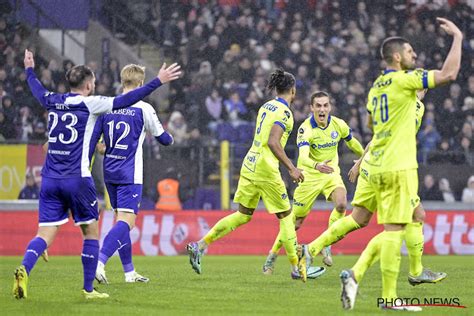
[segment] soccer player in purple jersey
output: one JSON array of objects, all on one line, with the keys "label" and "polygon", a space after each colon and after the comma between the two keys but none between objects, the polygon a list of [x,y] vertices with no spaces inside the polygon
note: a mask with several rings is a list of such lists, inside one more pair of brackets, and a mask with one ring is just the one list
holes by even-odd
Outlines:
[{"label": "soccer player in purple jersey", "polygon": [[[135,271],[132,261],[132,243],[130,237],[130,230],[134,227],[142,194],[143,172],[143,151],[142,147],[147,130],[156,138],[160,144],[167,146],[173,143],[173,137],[164,130],[153,107],[146,102],[140,101],[129,108],[111,111],[99,117],[94,132],[94,139],[99,139],[102,134],[106,146],[103,164],[104,179],[111,204],[117,215],[117,222],[105,237],[99,256],[99,261],[95,277],[99,283],[108,283],[105,272],[105,266],[109,258],[118,250],[125,274],[125,281],[130,283],[137,282],[149,282],[148,278],[142,276]],[[121,81],[124,94],[143,85],[145,77],[145,68],[134,64],[129,64],[121,70]]]},{"label": "soccer player in purple jersey", "polygon": [[26,49],[24,62],[28,85],[36,99],[48,110],[49,130],[48,148],[45,165],[42,170],[42,182],[39,203],[39,226],[37,234],[28,245],[21,265],[14,272],[13,294],[15,298],[26,298],[29,275],[38,258],[53,241],[61,225],[68,221],[68,213],[70,209],[76,225],[81,227],[84,240],[83,249],[81,254],[84,274],[83,294],[86,299],[107,298],[107,294],[94,291],[93,283],[99,255],[98,228],[98,208],[95,188],[90,171],[90,152],[95,144],[91,144],[92,133],[98,115],[130,106],[148,95],[161,85],[178,78],[180,73],[178,64],[174,64],[167,68],[163,65],[157,77],[142,87],[123,95],[115,97],[91,96],[95,88],[95,75],[89,68],[83,65],[75,66],[67,72],[66,77],[71,89],[71,93],[59,94],[45,90],[33,71],[35,64],[32,53]]}]

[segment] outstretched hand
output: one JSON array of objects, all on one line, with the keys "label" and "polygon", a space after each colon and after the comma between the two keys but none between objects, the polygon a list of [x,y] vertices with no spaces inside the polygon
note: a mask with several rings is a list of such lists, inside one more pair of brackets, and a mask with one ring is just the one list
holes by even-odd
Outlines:
[{"label": "outstretched hand", "polygon": [[174,63],[168,67],[166,67],[166,63],[164,63],[159,71],[158,76],[157,76],[161,82],[163,84],[175,80],[179,78],[181,74],[180,70],[181,66],[176,63]]},{"label": "outstretched hand", "polygon": [[360,165],[362,160],[360,159],[356,160],[354,160],[354,165],[350,170],[348,174],[350,183],[354,183],[357,179],[357,178],[359,175]]},{"label": "outstretched hand", "polygon": [[447,19],[438,17],[436,18],[440,25],[440,26],[448,35],[455,36],[457,35],[462,37],[462,33],[458,27],[451,21]]},{"label": "outstretched hand", "polygon": [[290,170],[289,169],[289,174],[292,179],[294,183],[300,183],[304,182],[304,178],[303,171],[302,169],[294,168]]},{"label": "outstretched hand", "polygon": [[30,68],[30,67],[33,68],[35,67],[35,61],[34,63],[33,53],[27,49],[25,49],[25,53],[24,62],[25,69]]},{"label": "outstretched hand", "polygon": [[325,161],[321,163],[318,163],[315,165],[315,169],[322,173],[329,174],[334,172],[334,168],[328,165],[331,161],[332,160],[325,160]]}]

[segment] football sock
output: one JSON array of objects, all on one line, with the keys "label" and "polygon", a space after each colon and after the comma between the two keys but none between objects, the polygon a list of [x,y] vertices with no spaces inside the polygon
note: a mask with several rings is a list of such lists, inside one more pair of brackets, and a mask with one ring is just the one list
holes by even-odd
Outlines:
[{"label": "football sock", "polygon": [[102,247],[100,251],[99,260],[105,265],[110,257],[114,254],[116,250],[123,246],[127,241],[127,239],[130,240],[129,234],[130,230],[129,224],[123,221],[119,220],[113,227],[106,236],[103,243]]},{"label": "football sock", "polygon": [[418,276],[422,273],[423,269],[422,260],[421,260],[423,252],[424,242],[423,227],[423,223],[419,222],[414,222],[406,225],[405,232],[405,242],[407,247],[409,259],[409,274],[412,276]]},{"label": "football sock", "polygon": [[[278,254],[280,250],[283,246],[282,242],[281,241],[281,232],[280,230],[270,251],[271,253]],[[294,214],[294,212],[293,212],[289,215],[293,217],[293,222],[295,225],[296,219],[296,218]]]},{"label": "football sock", "polygon": [[93,282],[95,277],[95,273],[97,268],[99,253],[99,241],[97,240],[86,239],[83,244],[83,248],[81,256],[83,268],[84,280],[84,284],[83,288],[88,292],[91,292],[93,289]]},{"label": "football sock", "polygon": [[130,232],[124,236],[122,245],[118,250],[120,258],[122,263],[123,269],[125,273],[134,271],[134,266],[132,260],[132,243],[130,237]]},{"label": "football sock", "polygon": [[35,265],[39,257],[44,252],[47,247],[47,244],[45,240],[40,237],[34,237],[30,242],[27,247],[22,263],[22,265],[24,265],[28,274],[28,276]]},{"label": "football sock", "polygon": [[325,247],[331,245],[337,241],[345,237],[346,234],[350,232],[360,228],[359,224],[355,221],[351,215],[346,216],[335,222],[324,232],[316,239],[309,244],[309,252],[312,257],[316,257],[319,252]]},{"label": "football sock", "polygon": [[248,223],[251,219],[251,215],[247,215],[237,211],[223,218],[216,223],[211,229],[202,239],[200,242],[201,244],[203,240],[207,245],[223,237],[243,224]]},{"label": "football sock", "polygon": [[298,265],[298,258],[296,252],[297,239],[293,217],[294,218],[292,214],[280,219],[280,231],[278,237],[281,242],[286,250],[287,256],[292,266]]},{"label": "football sock", "polygon": [[382,237],[383,232],[382,232],[372,238],[364,250],[354,266],[351,269],[353,272],[356,280],[359,284],[368,268],[372,266],[375,262],[379,260],[380,256],[380,253]]},{"label": "football sock", "polygon": [[346,213],[345,211],[342,213],[338,212],[336,208],[334,208],[331,213],[329,218],[328,227],[329,227],[335,222],[344,217]]},{"label": "football sock", "polygon": [[397,298],[397,280],[399,272],[401,257],[401,247],[404,234],[404,229],[399,231],[384,231],[381,236],[380,261],[380,266],[382,274],[382,298],[387,299],[393,299]]}]

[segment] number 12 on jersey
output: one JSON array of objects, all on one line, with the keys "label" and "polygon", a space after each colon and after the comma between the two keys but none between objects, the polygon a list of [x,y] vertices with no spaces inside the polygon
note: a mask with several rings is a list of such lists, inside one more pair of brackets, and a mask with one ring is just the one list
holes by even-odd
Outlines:
[{"label": "number 12 on jersey", "polygon": [[372,117],[373,121],[373,125],[377,125],[377,118],[376,113],[378,107],[380,110],[380,118],[382,123],[383,123],[387,122],[389,118],[388,99],[387,95],[383,93],[380,97],[380,101],[377,97],[374,97],[372,101],[373,109]]},{"label": "number 12 on jersey", "polygon": [[[127,150],[128,149],[128,145],[127,144],[123,144],[119,143],[130,133],[130,125],[127,123],[123,121],[119,121],[115,126],[115,121],[111,121],[106,124],[109,126],[109,131],[108,131],[110,143],[110,147],[123,150]],[[119,130],[122,125],[124,126],[124,130],[114,145],[114,124],[116,130]]]}]

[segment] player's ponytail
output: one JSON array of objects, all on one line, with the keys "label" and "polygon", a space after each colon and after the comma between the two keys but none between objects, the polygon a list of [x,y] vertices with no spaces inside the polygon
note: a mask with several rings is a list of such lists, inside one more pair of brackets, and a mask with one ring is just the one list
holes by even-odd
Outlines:
[{"label": "player's ponytail", "polygon": [[295,77],[290,73],[286,72],[281,68],[277,68],[270,76],[270,78],[267,84],[267,88],[270,92],[271,91],[275,89],[278,94],[281,94],[287,92],[292,89],[295,85]]}]

